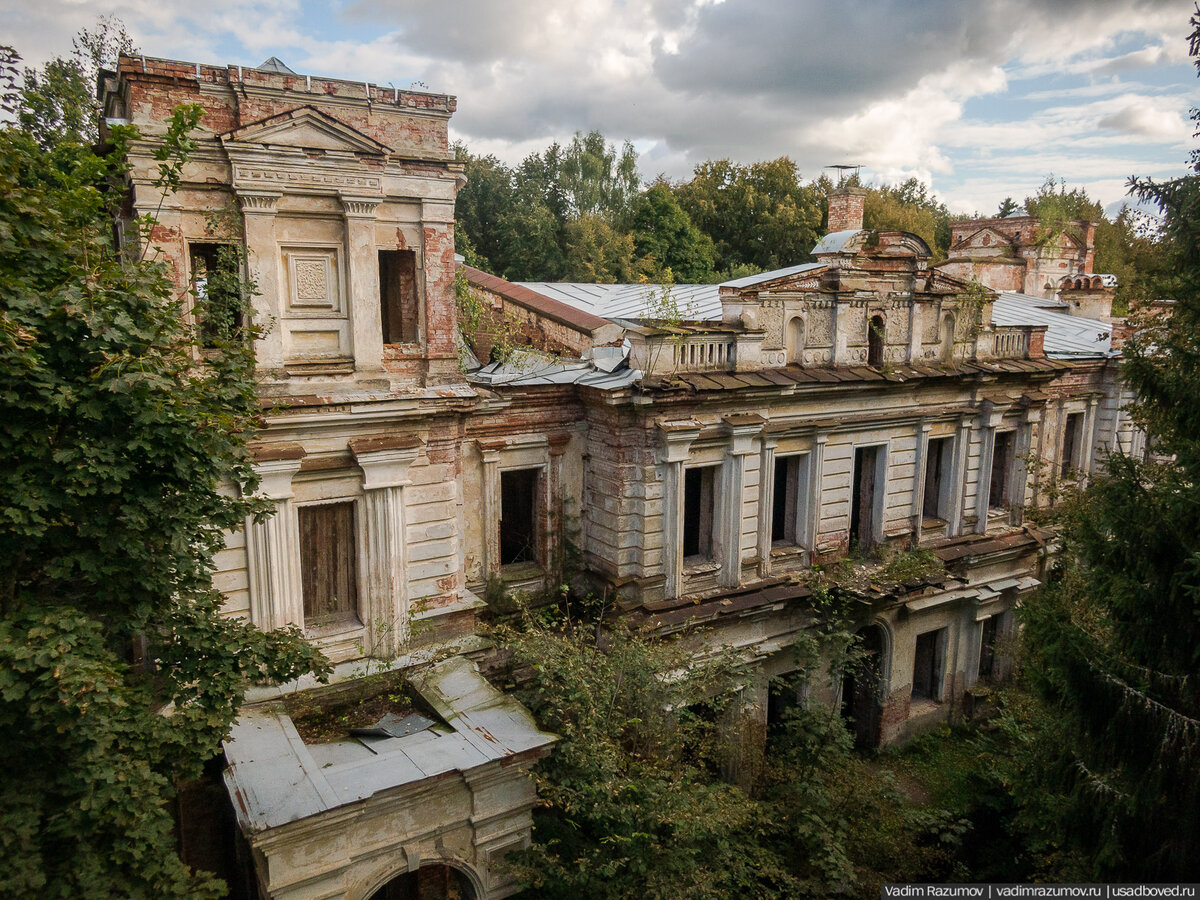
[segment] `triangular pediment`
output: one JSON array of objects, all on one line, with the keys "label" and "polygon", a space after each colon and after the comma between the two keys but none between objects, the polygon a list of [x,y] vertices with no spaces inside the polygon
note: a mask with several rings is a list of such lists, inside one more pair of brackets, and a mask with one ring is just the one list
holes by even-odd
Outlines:
[{"label": "triangular pediment", "polygon": [[391,152],[388,147],[348,125],[312,107],[305,106],[255,122],[221,135],[222,143],[252,144],[294,148],[385,155]]},{"label": "triangular pediment", "polygon": [[[937,269],[931,269],[920,293],[942,295],[962,293],[972,289],[972,285],[967,282],[948,275]],[[989,290],[989,294],[995,293]]]},{"label": "triangular pediment", "polygon": [[754,289],[760,292],[786,292],[816,290],[820,288],[823,275],[828,271],[827,265],[818,267],[809,268],[805,271],[783,275],[779,277],[763,281],[756,285]]},{"label": "triangular pediment", "polygon": [[980,248],[1000,246],[1011,246],[1013,237],[990,227],[982,227],[954,245],[954,249],[971,248]]}]

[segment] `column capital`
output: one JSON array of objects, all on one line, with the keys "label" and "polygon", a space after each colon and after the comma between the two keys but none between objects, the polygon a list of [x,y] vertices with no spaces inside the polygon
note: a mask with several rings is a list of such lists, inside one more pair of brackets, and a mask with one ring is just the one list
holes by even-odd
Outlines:
[{"label": "column capital", "polygon": [[723,422],[725,429],[731,440],[731,445],[728,452],[732,455],[747,455],[753,452],[752,443],[762,432],[766,421],[763,417],[756,414],[739,414],[724,417]]},{"label": "column capital", "polygon": [[659,462],[666,463],[686,462],[689,457],[690,446],[698,437],[703,426],[697,421],[692,419],[663,422],[658,422],[661,444],[659,454]]},{"label": "column capital", "polygon": [[256,189],[251,191],[240,190],[236,192],[244,215],[275,216],[278,201],[283,195],[281,191],[269,191]]},{"label": "column capital", "polygon": [[422,444],[418,439],[398,436],[377,436],[353,439],[348,443],[357,463],[364,472],[363,489],[369,491],[403,486],[409,483],[407,476],[409,466],[421,453]]},{"label": "column capital", "polygon": [[291,483],[293,477],[299,470],[306,453],[300,445],[287,443],[272,445],[252,444],[250,449],[253,457],[253,467],[261,480],[256,493],[260,496],[277,501],[291,499],[293,495]]},{"label": "column capital", "polygon": [[339,198],[343,206],[344,213],[347,218],[374,218],[377,209],[381,202],[381,197],[356,196],[343,194],[339,194]]}]

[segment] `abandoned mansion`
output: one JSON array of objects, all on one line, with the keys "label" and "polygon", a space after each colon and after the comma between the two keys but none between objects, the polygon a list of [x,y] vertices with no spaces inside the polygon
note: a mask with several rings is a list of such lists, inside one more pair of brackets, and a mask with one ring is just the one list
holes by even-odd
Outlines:
[{"label": "abandoned mansion", "polygon": [[[264,898],[507,897],[519,888],[501,863],[505,852],[528,845],[536,795],[529,771],[555,744],[519,703],[484,678],[496,649],[476,625],[498,595],[539,591],[570,540],[593,587],[627,618],[671,635],[704,626],[704,640],[735,648],[749,667],[745,712],[767,721],[780,701],[769,686],[796,667],[793,645],[810,620],[808,571],[846,557],[925,549],[945,563],[936,576],[863,588],[857,624],[873,671],[825,688],[865,747],[894,742],[962,713],[978,683],[1002,676],[1015,608],[1038,586],[1053,539],[1029,514],[1082,483],[1107,451],[1140,452],[1144,439],[1125,413],[1113,278],[1094,273],[1090,225],[1039,242],[1036,219],[1023,215],[956,223],[948,259],[937,263],[919,236],[862,229],[863,189],[842,186],[829,197],[828,231],[808,261],[717,285],[514,284],[463,264],[454,254],[455,195],[465,181],[447,139],[455,98],[293,73],[274,59],[257,70],[126,56],[101,81],[105,122],[134,123],[127,218],[156,214],[151,240],[187,297],[201,293],[225,239],[210,229],[212,213],[235,206],[255,285],[257,383],[265,421],[252,446],[260,488],[276,512],[229,535],[214,576],[230,614],[267,629],[296,624],[335,664],[333,683],[253,689],[225,747],[223,801],[232,812],[250,891]],[[408,674],[422,711],[366,736],[312,737],[293,718],[295,696],[342,690],[366,666]],[[173,107],[196,102],[206,110],[180,187],[159,207],[154,153]],[[463,298],[525,338],[530,350],[486,358],[489,334],[461,337]]]}]

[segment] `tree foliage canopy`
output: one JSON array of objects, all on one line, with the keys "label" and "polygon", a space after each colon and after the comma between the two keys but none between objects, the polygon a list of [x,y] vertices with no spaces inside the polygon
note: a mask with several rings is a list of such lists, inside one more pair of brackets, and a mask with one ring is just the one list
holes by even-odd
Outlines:
[{"label": "tree foliage canopy", "polygon": [[[252,334],[215,328],[201,354],[184,316],[184,301],[163,263],[113,249],[111,212],[120,204],[125,154],[136,131],[116,126],[108,152],[100,157],[66,132],[53,141],[15,126],[0,130],[0,511],[0,765],[10,774],[0,785],[0,892],[13,897],[220,896],[220,884],[187,869],[177,855],[167,803],[176,780],[196,777],[228,731],[249,681],[284,680],[327,667],[323,658],[294,632],[263,634],[245,622],[220,616],[221,597],[211,584],[214,554],[224,546],[224,532],[265,511],[251,496],[256,484],[245,441],[259,423],[253,380]],[[161,159],[164,190],[175,183],[201,108],[181,107],[169,126]],[[218,302],[246,302],[245,291],[224,294]],[[221,310],[211,309],[212,321],[232,321]]]},{"label": "tree foliage canopy", "polygon": [[[1176,301],[1168,316],[1147,312],[1125,350],[1124,375],[1137,397],[1131,413],[1150,437],[1155,455],[1145,460],[1116,454],[1066,518],[1061,559],[1045,592],[1025,609],[1028,668],[1055,734],[1032,773],[1028,794],[1054,794],[1057,803],[1037,802],[1055,814],[1047,828],[1074,856],[1085,877],[1154,881],[1182,880],[1193,873],[1200,840],[1200,153],[1193,153],[1193,174],[1169,182],[1134,181],[1134,194],[1160,207],[1169,279],[1160,286]],[[1192,53],[1200,46],[1200,14],[1193,18]]]}]

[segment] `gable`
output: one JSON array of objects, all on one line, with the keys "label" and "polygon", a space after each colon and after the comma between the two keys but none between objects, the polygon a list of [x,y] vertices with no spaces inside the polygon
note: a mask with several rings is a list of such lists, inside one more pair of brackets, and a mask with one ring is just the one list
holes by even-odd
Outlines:
[{"label": "gable", "polygon": [[252,123],[221,135],[221,143],[245,143],[283,147],[384,155],[390,153],[390,148],[337,119],[310,106],[305,106]]},{"label": "gable", "polygon": [[999,246],[1004,247],[1012,246],[1012,237],[990,227],[983,227],[964,238],[954,245],[954,249],[967,248],[975,249]]},{"label": "gable", "polygon": [[792,273],[758,283],[754,287],[756,291],[765,291],[780,292],[810,290],[819,289],[823,275],[829,267],[821,266],[808,268],[804,271]]}]

